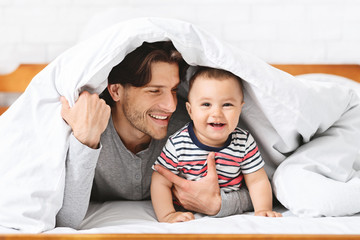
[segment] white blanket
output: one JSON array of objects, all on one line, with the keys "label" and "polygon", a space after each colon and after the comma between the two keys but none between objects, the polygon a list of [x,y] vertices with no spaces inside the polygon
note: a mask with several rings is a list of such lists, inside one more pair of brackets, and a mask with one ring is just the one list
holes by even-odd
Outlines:
[{"label": "white blanket", "polygon": [[281,203],[296,214],[304,216],[332,216],[352,214],[360,212],[360,162],[359,155],[360,133],[360,113],[359,98],[351,89],[331,84],[300,80],[271,66],[251,55],[218,40],[209,34],[188,23],[169,19],[148,18],[133,20],[118,24],[79,44],[65,52],[50,64],[34,78],[25,92],[0,119],[0,221],[1,226],[27,232],[40,232],[54,228],[56,214],[61,207],[64,187],[65,161],[70,130],[60,116],[60,95],[64,96],[73,104],[82,90],[99,93],[105,88],[110,70],[122,60],[126,54],[138,47],[144,41],[152,42],[170,39],[189,64],[210,66],[229,70],[245,80],[245,104],[240,121],[251,131],[258,143],[262,154],[267,164],[266,170],[271,178],[276,170],[273,180],[274,190]]}]

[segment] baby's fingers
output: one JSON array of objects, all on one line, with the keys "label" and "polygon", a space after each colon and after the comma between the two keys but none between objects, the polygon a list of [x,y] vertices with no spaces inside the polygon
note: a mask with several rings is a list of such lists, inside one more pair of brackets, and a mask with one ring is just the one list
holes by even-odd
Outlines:
[{"label": "baby's fingers", "polygon": [[282,217],[282,214],[274,211],[269,211],[265,214],[267,214],[267,217]]},{"label": "baby's fingers", "polygon": [[189,212],[184,212],[181,216],[182,222],[193,220],[195,219],[193,213]]},{"label": "baby's fingers", "polygon": [[266,211],[257,211],[257,213],[256,211],[254,215],[257,216],[267,217],[268,216]]},{"label": "baby's fingers", "polygon": [[275,217],[282,217],[282,214],[277,212],[273,212],[275,213]]},{"label": "baby's fingers", "polygon": [[273,217],[282,217],[282,214],[274,211],[257,211],[259,212],[255,212],[255,216]]},{"label": "baby's fingers", "polygon": [[195,219],[193,213],[189,212],[182,212],[184,213],[179,214],[175,220],[175,222],[183,222],[193,220]]}]

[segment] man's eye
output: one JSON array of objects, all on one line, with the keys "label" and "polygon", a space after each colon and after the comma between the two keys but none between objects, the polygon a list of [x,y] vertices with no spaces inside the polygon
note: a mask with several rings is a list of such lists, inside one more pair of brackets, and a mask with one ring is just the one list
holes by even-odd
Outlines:
[{"label": "man's eye", "polygon": [[157,89],[153,89],[155,90],[151,90],[148,92],[155,93],[159,93],[161,91]]}]

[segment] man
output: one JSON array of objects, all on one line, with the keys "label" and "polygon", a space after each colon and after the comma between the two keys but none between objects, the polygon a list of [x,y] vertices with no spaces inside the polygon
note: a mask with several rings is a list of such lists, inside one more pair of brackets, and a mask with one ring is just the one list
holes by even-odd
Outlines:
[{"label": "man", "polygon": [[[150,183],[152,171],[151,166],[159,155],[168,135],[174,132],[189,120],[183,103],[176,108],[178,100],[176,94],[180,81],[186,70],[186,64],[171,42],[144,43],[144,44],[126,56],[122,62],[113,68],[108,77],[108,88],[101,94],[102,100],[96,94],[82,93],[74,106],[70,108],[66,99],[62,98],[62,117],[71,126],[73,133],[70,139],[70,145],[67,157],[65,190],[63,206],[57,216],[57,226],[63,226],[78,228],[86,213],[90,199],[96,201],[127,200],[141,200],[150,198]],[[174,195],[185,208],[209,215],[228,215],[248,209],[250,204],[248,193],[243,191],[230,196],[225,196],[219,188],[215,171],[200,181],[192,182],[178,178],[164,169],[157,170],[175,184]],[[209,168],[215,167],[214,159],[209,159]]]}]

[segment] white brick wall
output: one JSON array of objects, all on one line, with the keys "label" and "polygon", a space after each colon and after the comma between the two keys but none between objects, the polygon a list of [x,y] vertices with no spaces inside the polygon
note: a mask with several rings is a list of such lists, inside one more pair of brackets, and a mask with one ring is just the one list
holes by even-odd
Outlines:
[{"label": "white brick wall", "polygon": [[[75,44],[83,35],[100,29],[112,23],[134,17],[150,16],[178,18],[192,22],[206,29],[215,35],[225,40],[257,55],[270,63],[353,63],[360,64],[360,0],[0,0],[0,72],[4,72],[12,68],[19,63],[46,63],[51,61],[62,52]],[[92,28],[88,27],[88,22],[93,22]]]}]

